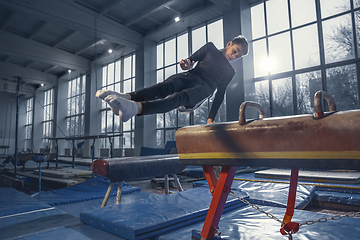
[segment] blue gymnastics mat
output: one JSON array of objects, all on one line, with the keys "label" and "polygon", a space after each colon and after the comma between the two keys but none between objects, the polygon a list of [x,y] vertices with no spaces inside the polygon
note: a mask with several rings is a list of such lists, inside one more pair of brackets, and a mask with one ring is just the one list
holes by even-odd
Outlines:
[{"label": "blue gymnastics mat", "polygon": [[81,223],[79,219],[66,213],[63,211],[30,197],[30,196],[11,188],[5,187],[0,187],[0,239],[12,238],[24,235],[57,227],[62,227]]},{"label": "blue gymnastics mat", "polygon": [[336,203],[348,205],[360,206],[360,194],[348,193],[335,192],[321,191],[316,191],[314,198],[314,200],[321,202]]},{"label": "blue gymnastics mat", "polygon": [[[236,189],[241,190],[245,192],[249,195],[249,201],[254,204],[261,205],[286,208],[287,204],[289,189],[289,184],[278,183],[266,182],[251,182],[234,180],[232,186],[232,190]],[[302,209],[306,207],[313,197],[315,193],[315,187],[313,186],[298,185],[297,188],[295,207],[297,209]],[[207,185],[202,187],[208,187]]]},{"label": "blue gymnastics mat", "polygon": [[[234,180],[231,187],[232,190],[239,190],[243,191],[248,194],[250,202],[254,204],[286,208],[287,204],[288,195],[289,189],[289,184],[285,183],[267,182],[244,181],[240,180]],[[295,206],[296,209],[304,209],[314,196],[316,187],[308,185],[298,185],[297,190]],[[200,181],[195,184],[199,187],[209,188],[206,180],[204,181]]]},{"label": "blue gymnastics mat", "polygon": [[1,216],[0,221],[6,216],[27,212],[43,209],[48,208],[52,207],[51,206],[45,203],[39,201],[30,197],[30,196],[15,189],[8,187],[4,187],[0,186],[0,218]]},{"label": "blue gymnastics mat", "polygon": [[[103,199],[109,186],[110,181],[99,177],[94,177],[76,185],[50,191],[42,192],[32,197],[36,199],[46,203],[52,206],[73,203],[97,199]],[[140,191],[140,187],[134,187],[130,185],[123,182],[122,194],[125,194],[137,191]],[[117,189],[117,183],[115,183],[112,191],[110,196],[115,196]]]},{"label": "blue gymnastics mat", "polygon": [[[101,208],[102,203],[103,199],[93,199],[95,200],[91,200],[79,202],[68,204],[56,205],[56,209],[60,209],[69,214],[79,218],[80,217],[80,213]],[[143,191],[143,192],[136,191],[136,192],[129,193],[121,196],[121,204],[124,204],[138,201],[144,199],[150,198],[151,195],[155,195],[157,193],[152,193]],[[116,203],[116,196],[110,196],[108,202],[107,201],[107,206],[115,205]]]},{"label": "blue gymnastics mat", "polygon": [[26,240],[46,240],[53,239],[51,240],[57,239],[76,240],[90,240],[92,239],[70,228],[59,228],[61,229],[56,229],[49,231],[35,233],[29,236],[25,236],[17,239]]},{"label": "blue gymnastics mat", "polygon": [[[219,230],[221,233],[221,239],[226,240],[264,240],[285,240],[289,238],[280,234],[280,223],[255,210],[250,205],[242,208],[223,214],[219,224]],[[334,240],[359,239],[360,233],[360,218],[342,218],[339,220],[330,220],[324,223],[318,223],[311,225],[305,225],[300,228],[299,232],[293,235],[293,239],[310,240],[318,239],[325,240]],[[172,232],[159,236],[158,240],[192,240],[192,231],[195,230],[201,232],[203,226],[203,222],[188,226]],[[316,220],[323,217],[329,218],[330,215],[299,210],[295,210],[293,221],[301,223],[311,220]],[[267,212],[269,212],[278,218],[282,219],[286,210],[282,208],[270,207],[265,206],[261,208]]]},{"label": "blue gymnastics mat", "polygon": [[[204,220],[212,198],[209,189],[203,188],[196,188],[194,189],[189,189],[183,192],[178,192],[167,195],[151,195],[150,198],[131,203],[127,203],[106,207],[96,210],[85,212],[80,214],[80,220],[84,223],[124,238],[133,240],[151,238],[163,233],[169,231],[197,222]],[[229,198],[225,207],[224,212],[241,207],[245,204],[234,198]],[[236,191],[236,194],[247,199],[247,195],[242,192]]]}]

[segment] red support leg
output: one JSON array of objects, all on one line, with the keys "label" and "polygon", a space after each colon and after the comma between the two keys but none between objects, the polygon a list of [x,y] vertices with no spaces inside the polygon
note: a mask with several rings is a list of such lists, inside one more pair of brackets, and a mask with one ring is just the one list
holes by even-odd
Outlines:
[{"label": "red support leg", "polygon": [[215,170],[213,166],[203,166],[204,172],[208,182],[211,191],[213,196],[206,218],[203,227],[201,234],[201,237],[207,240],[213,238],[215,234],[215,230],[218,229],[218,224],[220,220],[228,195],[231,190],[231,186],[236,172],[237,166],[223,166],[218,180],[217,181]]},{"label": "red support leg", "polygon": [[291,171],[291,175],[289,189],[288,200],[287,205],[286,212],[283,219],[283,222],[286,223],[290,222],[294,213],[295,204],[296,198],[297,189],[298,177],[299,169],[297,168],[292,168]]},{"label": "red support leg", "polygon": [[210,190],[210,191],[212,194],[213,195],[218,181],[216,173],[215,168],[214,166],[203,166],[204,174],[207,180]]}]

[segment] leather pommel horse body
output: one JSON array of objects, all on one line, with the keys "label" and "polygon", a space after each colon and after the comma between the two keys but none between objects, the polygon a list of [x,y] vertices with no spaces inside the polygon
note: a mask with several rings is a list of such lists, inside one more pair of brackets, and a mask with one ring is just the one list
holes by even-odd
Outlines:
[{"label": "leather pommel horse body", "polygon": [[[178,130],[175,136],[180,162],[185,165],[202,165],[213,197],[201,234],[202,239],[210,239],[214,237],[236,170],[238,166],[291,168],[295,169],[304,168],[329,169],[360,169],[360,110],[337,112],[335,104],[331,96],[324,92],[320,91],[315,94],[315,115],[310,114],[284,117],[263,118],[264,112],[261,106],[252,102],[244,102],[241,106],[239,112],[239,122],[234,122],[184,127]],[[256,107],[259,112],[259,120],[245,121],[245,107]],[[324,113],[322,105],[323,99],[327,100],[331,112]],[[213,166],[223,166],[218,179]]]}]

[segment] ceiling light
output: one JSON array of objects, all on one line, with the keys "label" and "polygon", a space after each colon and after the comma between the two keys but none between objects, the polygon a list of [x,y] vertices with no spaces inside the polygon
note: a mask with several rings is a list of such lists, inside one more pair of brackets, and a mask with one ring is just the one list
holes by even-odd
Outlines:
[{"label": "ceiling light", "polygon": [[179,22],[180,21],[180,17],[176,17],[175,20],[175,22]]},{"label": "ceiling light", "polygon": [[109,54],[110,54],[114,51],[111,49],[108,50]]},{"label": "ceiling light", "polygon": [[68,72],[69,73],[73,72],[69,69]]},{"label": "ceiling light", "polygon": [[41,82],[40,86],[43,87],[46,85],[42,83]]}]

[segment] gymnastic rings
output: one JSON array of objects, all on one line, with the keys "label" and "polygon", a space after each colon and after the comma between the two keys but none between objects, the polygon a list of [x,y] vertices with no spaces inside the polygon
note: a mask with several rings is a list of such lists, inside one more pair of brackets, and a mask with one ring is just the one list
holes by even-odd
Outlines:
[{"label": "gymnastic rings", "polygon": [[319,90],[321,91],[316,92],[314,96],[314,109],[315,111],[313,117],[315,119],[320,119],[325,117],[323,105],[323,100],[324,98],[327,102],[331,113],[332,112],[336,112],[336,104],[334,99],[331,95],[326,92]]},{"label": "gymnastic rings", "polygon": [[245,111],[247,107],[252,107],[257,109],[259,113],[259,119],[263,119],[265,114],[263,107],[259,104],[255,102],[247,101],[246,101],[242,103],[239,109],[239,124],[242,125],[246,124],[247,122],[246,123]]}]

